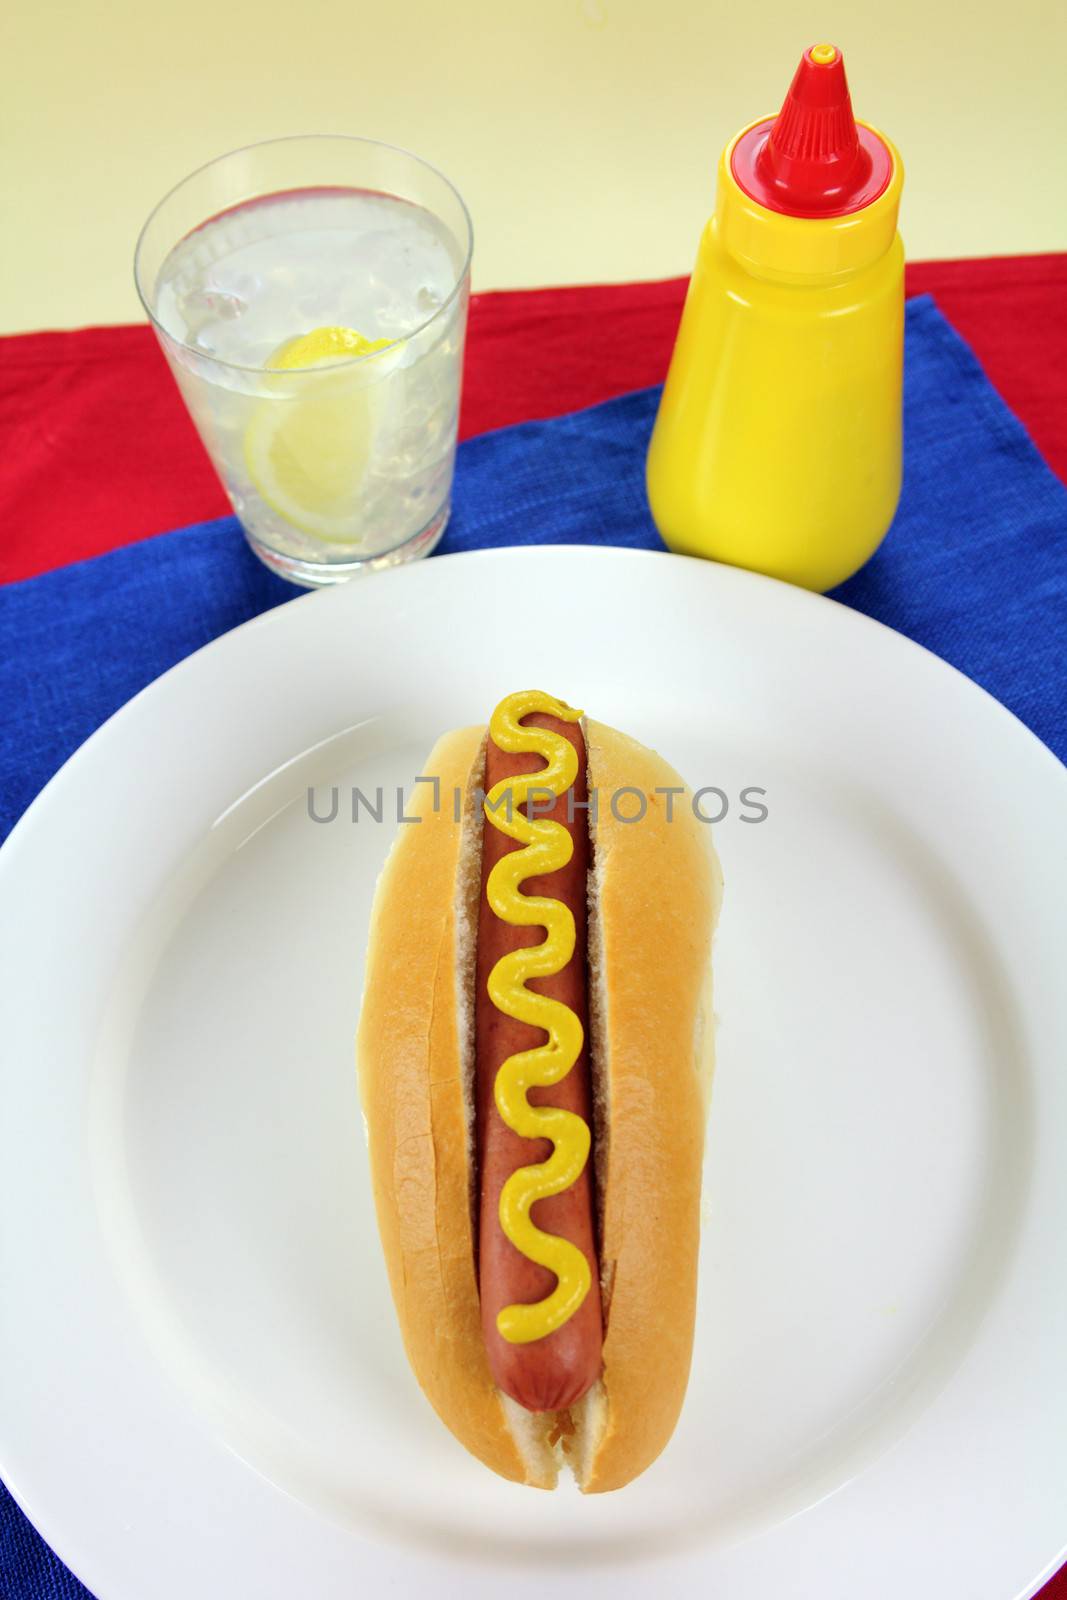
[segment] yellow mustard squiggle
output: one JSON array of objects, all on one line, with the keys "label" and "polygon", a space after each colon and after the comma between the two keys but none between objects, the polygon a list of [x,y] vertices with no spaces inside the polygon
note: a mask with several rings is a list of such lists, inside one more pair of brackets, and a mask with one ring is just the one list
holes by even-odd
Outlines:
[{"label": "yellow mustard squiggle", "polygon": [[505,1014],[547,1032],[545,1044],[508,1056],[497,1072],[494,1090],[496,1105],[505,1124],[522,1137],[551,1139],[553,1151],[543,1163],[519,1168],[504,1182],[498,1212],[503,1232],[521,1253],[556,1274],[555,1290],[538,1303],[506,1305],[498,1314],[496,1326],[509,1343],[535,1342],[564,1324],[580,1308],[591,1286],[590,1266],[583,1252],[571,1242],[538,1228],[529,1215],[535,1201],[564,1191],[577,1181],[588,1159],[591,1139],[589,1125],[577,1114],[557,1107],[529,1105],[527,1089],[560,1083],[574,1066],[583,1045],[583,1028],[577,1015],[564,1003],[527,990],[526,979],[558,974],[573,957],[576,935],[573,913],[559,899],[522,894],[520,886],[526,878],[550,873],[568,864],[574,850],[568,829],[548,818],[527,816],[527,799],[567,793],[578,775],[578,758],[574,746],[557,732],[521,725],[521,718],[537,711],[576,723],[584,713],[534,689],[510,695],[497,706],[488,725],[494,744],[508,753],[537,753],[548,764],[534,774],[501,779],[485,797],[486,820],[525,847],[508,853],[490,870],[486,894],[494,914],[511,925],[544,927],[544,942],[503,955],[491,970],[487,987],[492,1004]]}]

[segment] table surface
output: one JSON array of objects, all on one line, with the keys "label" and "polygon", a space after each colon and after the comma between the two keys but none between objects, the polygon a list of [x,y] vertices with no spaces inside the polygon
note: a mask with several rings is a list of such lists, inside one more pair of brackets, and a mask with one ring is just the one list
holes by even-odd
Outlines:
[{"label": "table surface", "polygon": [[1067,244],[1067,108],[1062,79],[1067,50],[1067,7],[1055,0],[971,0],[966,9],[914,0],[879,6],[828,0],[804,13],[792,0],[714,6],[676,0],[543,0],[523,6],[492,0],[407,0],[404,5],[353,5],[347,0],[227,0],[185,0],[160,39],[157,9],[138,0],[108,0],[108,5],[9,5],[4,28],[4,140],[0,145],[6,235],[19,247],[0,252],[0,331],[131,320],[138,314],[130,266],[139,227],[163,193],[200,164],[228,150],[278,135],[313,131],[369,135],[419,151],[451,176],[468,200],[475,224],[475,287],[628,280],[688,272],[712,197],[718,153],[737,128],[778,108],[802,52],[821,29],[844,50],[857,114],[887,130],[902,152],[907,174],[901,224],[910,255],[924,258],[1063,249]]},{"label": "table surface", "polygon": [[[18,579],[181,524],[227,513],[228,505],[192,431],[151,334],[140,326],[0,338],[0,503],[6,530],[0,577]],[[677,281],[478,295],[472,306],[462,425],[465,436],[496,426],[576,408],[663,378],[686,283]],[[979,355],[990,378],[1025,424],[1050,465],[1067,481],[1067,255],[911,265],[908,278],[909,293],[932,293],[940,308]],[[1042,1592],[1042,1600],[1067,1600],[1067,1567]]]}]

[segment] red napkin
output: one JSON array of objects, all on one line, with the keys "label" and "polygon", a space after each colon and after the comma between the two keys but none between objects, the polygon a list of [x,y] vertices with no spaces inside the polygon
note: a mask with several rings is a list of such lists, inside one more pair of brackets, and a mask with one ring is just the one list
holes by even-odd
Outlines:
[{"label": "red napkin", "polygon": [[[10,336],[0,340],[0,504],[5,533],[0,546],[0,581],[20,578],[188,523],[226,514],[230,510],[148,327],[116,327]],[[478,295],[472,301],[461,437],[517,421],[559,414],[656,382],[664,377],[685,291],[684,278],[659,283],[503,292]],[[1067,479],[1067,320],[1061,315],[1067,284],[1067,255],[912,265],[907,276],[910,293],[928,292],[980,357],[991,380],[1022,420],[1054,469]]]}]

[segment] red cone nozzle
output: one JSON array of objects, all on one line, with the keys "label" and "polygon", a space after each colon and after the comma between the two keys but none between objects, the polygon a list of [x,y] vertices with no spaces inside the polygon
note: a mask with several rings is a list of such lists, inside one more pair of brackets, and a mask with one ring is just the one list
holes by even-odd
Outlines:
[{"label": "red cone nozzle", "polygon": [[877,135],[854,120],[842,53],[832,44],[812,46],[802,57],[778,117],[757,124],[738,139],[732,157],[732,173],[744,192],[770,210],[802,217],[836,217],[869,205],[887,187],[892,171],[891,153]]}]

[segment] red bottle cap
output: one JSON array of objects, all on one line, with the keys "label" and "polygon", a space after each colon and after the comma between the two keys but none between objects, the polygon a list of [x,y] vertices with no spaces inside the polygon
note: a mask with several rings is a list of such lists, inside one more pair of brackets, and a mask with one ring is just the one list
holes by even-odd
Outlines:
[{"label": "red bottle cap", "polygon": [[892,158],[886,144],[871,130],[855,123],[842,54],[834,45],[820,44],[804,53],[778,117],[755,124],[737,139],[730,164],[734,178],[745,193],[769,210],[799,217],[837,217],[862,209],[883,194],[892,174]]}]

